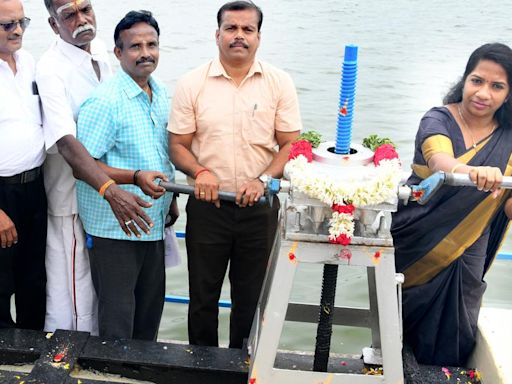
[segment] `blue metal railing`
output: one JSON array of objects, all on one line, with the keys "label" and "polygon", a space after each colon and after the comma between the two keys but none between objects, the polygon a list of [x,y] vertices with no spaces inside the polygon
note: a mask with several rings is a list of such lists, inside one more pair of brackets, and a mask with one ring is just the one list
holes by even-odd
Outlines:
[{"label": "blue metal railing", "polygon": [[508,260],[508,261],[512,260],[512,253],[499,253],[497,256],[497,260]]},{"label": "blue metal railing", "polygon": [[[171,303],[184,304],[189,304],[190,300],[189,297],[185,296],[169,295],[165,295],[165,302]],[[497,260],[503,260],[512,261],[512,253],[501,253],[497,255]],[[232,303],[228,300],[219,300],[219,307],[224,308],[230,308]],[[176,231],[177,238],[185,238],[185,231]]]},{"label": "blue metal railing", "polygon": [[[184,304],[189,304],[190,300],[190,298],[186,296],[170,295],[166,295],[165,298],[165,302],[169,303]],[[231,308],[231,302],[228,300],[219,300],[219,307],[224,308]],[[180,239],[184,239],[185,237],[185,232],[183,231],[175,231],[176,235],[176,237]]]},{"label": "blue metal railing", "polygon": [[[165,295],[165,302],[169,303],[182,304],[189,304],[190,300],[190,298],[186,296],[169,295]],[[219,307],[224,308],[231,308],[231,302],[228,300],[219,300]]]}]

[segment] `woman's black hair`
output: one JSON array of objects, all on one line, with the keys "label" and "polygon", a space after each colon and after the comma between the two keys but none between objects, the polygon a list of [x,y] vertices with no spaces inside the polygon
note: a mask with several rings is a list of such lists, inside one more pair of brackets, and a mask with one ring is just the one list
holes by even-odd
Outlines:
[{"label": "woman's black hair", "polygon": [[463,91],[464,85],[468,75],[473,71],[480,61],[485,60],[493,61],[501,66],[505,71],[507,75],[507,81],[509,88],[509,94],[500,108],[496,111],[495,116],[499,125],[507,126],[512,123],[512,100],[509,96],[512,89],[512,51],[507,45],[499,43],[485,44],[475,50],[471,55],[467,63],[465,71],[462,78],[451,88],[443,100],[444,105],[462,102]]}]

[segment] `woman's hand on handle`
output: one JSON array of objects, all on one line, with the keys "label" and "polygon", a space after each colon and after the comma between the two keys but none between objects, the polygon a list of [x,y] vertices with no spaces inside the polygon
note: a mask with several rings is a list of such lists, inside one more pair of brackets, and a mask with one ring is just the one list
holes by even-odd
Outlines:
[{"label": "woman's hand on handle", "polygon": [[503,179],[503,175],[500,169],[496,167],[484,166],[479,166],[477,167],[473,167],[469,172],[470,179],[476,184],[478,190],[486,192],[492,192],[494,198],[497,198],[502,191],[500,187]]}]

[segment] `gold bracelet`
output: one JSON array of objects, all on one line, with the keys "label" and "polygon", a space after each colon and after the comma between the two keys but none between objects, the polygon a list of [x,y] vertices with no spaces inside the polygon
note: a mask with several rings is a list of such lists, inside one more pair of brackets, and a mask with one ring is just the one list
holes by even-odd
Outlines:
[{"label": "gold bracelet", "polygon": [[115,181],[111,179],[110,179],[104,183],[100,188],[98,192],[101,197],[104,197],[104,195],[107,189],[113,184],[115,184]]},{"label": "gold bracelet", "polygon": [[454,173],[456,169],[462,166],[463,166],[467,165],[463,163],[458,163],[454,165],[451,170],[450,173]]}]

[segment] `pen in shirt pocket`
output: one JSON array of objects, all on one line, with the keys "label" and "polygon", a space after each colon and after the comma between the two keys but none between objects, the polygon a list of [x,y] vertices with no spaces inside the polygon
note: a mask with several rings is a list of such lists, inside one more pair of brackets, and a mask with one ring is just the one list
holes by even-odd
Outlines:
[{"label": "pen in shirt pocket", "polygon": [[255,111],[257,110],[258,105],[256,104],[254,104],[253,113],[252,111],[252,115],[253,119],[255,115]]}]

